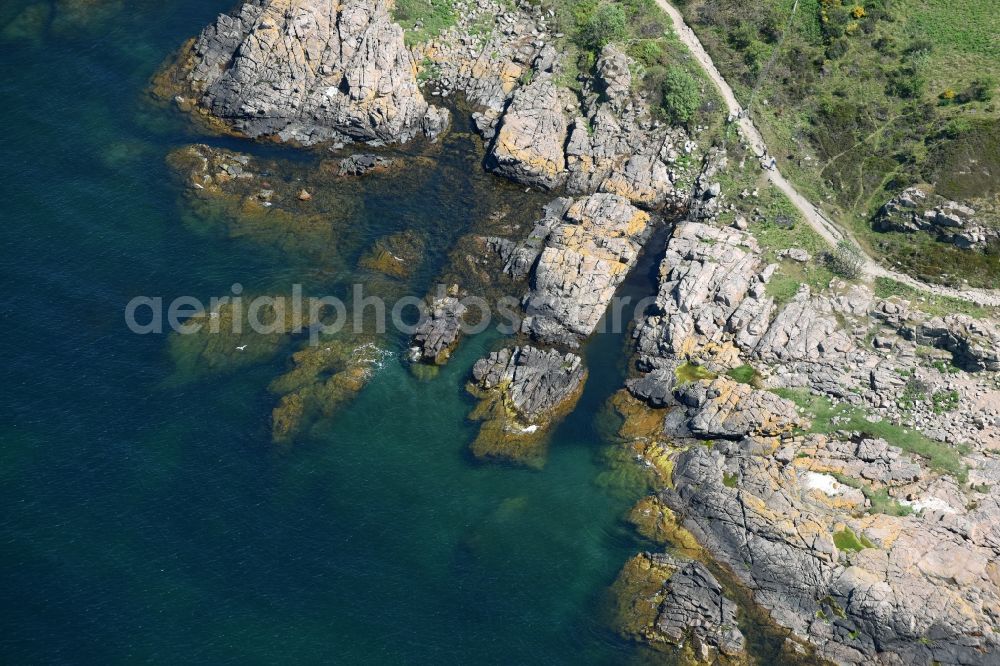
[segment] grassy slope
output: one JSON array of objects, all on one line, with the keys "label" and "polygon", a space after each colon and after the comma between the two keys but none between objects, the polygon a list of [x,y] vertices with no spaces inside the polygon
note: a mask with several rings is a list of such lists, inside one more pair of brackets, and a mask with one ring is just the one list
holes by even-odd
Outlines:
[{"label": "grassy slope", "polygon": [[[947,3],[922,0],[864,0],[865,17],[852,17],[853,3],[828,10],[827,17],[840,16],[838,29],[824,32],[820,0],[801,0],[792,28],[778,49],[793,0],[763,0],[751,4],[732,0],[686,0],[681,8],[744,104],[749,98],[752,85],[767,71],[752,105],[756,118],[785,171],[805,194],[850,226],[864,245],[918,275],[952,281],[962,278],[983,286],[1000,286],[1000,248],[989,256],[961,251],[924,237],[899,234],[876,234],[870,230],[870,217],[895,189],[920,181],[939,182],[944,195],[960,198],[987,197],[986,210],[994,203],[1000,183],[995,175],[1000,169],[1000,105],[994,102],[942,103],[937,97],[948,89],[962,94],[976,78],[1000,70],[1000,50],[993,35],[1000,34],[1000,20],[990,0],[957,0]],[[914,83],[919,90],[899,91]]]},{"label": "grassy slope", "polygon": [[[708,136],[715,136],[721,129],[722,101],[714,87],[674,34],[669,20],[652,0],[531,0],[542,7],[549,19],[550,32],[562,36],[551,39],[562,55],[563,71],[556,81],[560,84],[578,90],[580,73],[593,73],[597,53],[585,44],[585,26],[602,4],[616,4],[622,8],[627,18],[624,35],[615,41],[634,59],[633,80],[647,95],[655,111],[662,112],[664,80],[669,67],[681,67],[697,81],[701,89],[701,108],[689,124],[708,128]],[[404,28],[407,44],[411,46],[431,40],[456,23],[460,9],[453,0],[396,0],[393,12],[394,19]],[[483,24],[482,30],[492,30],[494,26]]]},{"label": "grassy slope", "polygon": [[396,0],[393,9],[393,18],[404,29],[406,43],[411,46],[415,44],[425,42],[437,36],[455,24],[457,20],[457,16],[451,0]]},{"label": "grassy slope", "polygon": [[888,421],[870,421],[864,412],[857,408],[844,403],[835,403],[827,397],[814,395],[804,389],[777,389],[773,392],[796,403],[812,421],[811,432],[828,434],[839,431],[858,431],[872,437],[881,438],[909,453],[923,457],[931,469],[953,476],[961,482],[967,479],[967,470],[961,459],[961,451],[945,443],[930,439],[917,430],[896,425]]}]

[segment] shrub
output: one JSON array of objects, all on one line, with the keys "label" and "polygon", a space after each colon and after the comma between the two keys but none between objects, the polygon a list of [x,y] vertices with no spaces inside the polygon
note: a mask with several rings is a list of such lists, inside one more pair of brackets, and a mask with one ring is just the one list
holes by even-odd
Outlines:
[{"label": "shrub", "polygon": [[856,279],[861,276],[865,263],[865,258],[861,251],[853,244],[846,240],[841,240],[833,251],[828,255],[828,265],[831,271],[840,276],[846,279]]},{"label": "shrub", "polygon": [[992,101],[994,91],[997,85],[996,80],[989,76],[986,76],[974,79],[969,88],[956,97],[959,103],[967,103],[972,101],[976,101],[986,103]]},{"label": "shrub", "polygon": [[740,22],[734,29],[729,32],[728,39],[731,45],[737,49],[742,50],[747,48],[756,41],[757,33],[756,29],[749,22]]},{"label": "shrub", "polygon": [[913,409],[918,402],[924,402],[930,389],[926,382],[914,378],[909,380],[905,385],[897,404],[901,409],[908,410]]},{"label": "shrub", "polygon": [[848,49],[847,41],[843,39],[837,39],[832,41],[826,50],[827,57],[831,60],[837,60],[847,53]]},{"label": "shrub", "polygon": [[935,392],[932,396],[933,411],[937,414],[941,414],[953,411],[958,408],[960,400],[960,396],[958,392],[954,390],[942,391]]},{"label": "shrub", "polygon": [[657,42],[652,40],[643,40],[634,44],[629,50],[629,54],[639,62],[648,67],[657,66],[664,56],[663,50]]},{"label": "shrub", "polygon": [[615,4],[601,4],[583,24],[580,35],[582,46],[593,51],[599,51],[609,43],[624,40],[627,36],[627,18],[623,9]]},{"label": "shrub", "polygon": [[691,120],[701,104],[701,95],[699,85],[692,75],[680,67],[674,66],[668,69],[664,82],[663,104],[666,111],[673,121],[680,123],[686,123]]},{"label": "shrub", "polygon": [[912,99],[918,97],[923,90],[925,82],[922,76],[920,76],[914,67],[908,66],[898,68],[889,75],[888,93],[904,99]]}]

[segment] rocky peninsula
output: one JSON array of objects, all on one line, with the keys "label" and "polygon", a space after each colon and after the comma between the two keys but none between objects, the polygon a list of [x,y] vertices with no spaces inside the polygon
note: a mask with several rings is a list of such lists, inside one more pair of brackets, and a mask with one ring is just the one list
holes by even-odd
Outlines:
[{"label": "rocky peninsula", "polygon": [[[722,118],[714,134],[666,118],[641,85],[641,69],[623,47],[610,41],[595,52],[591,67],[573,77],[543,5],[462,4],[455,26],[409,47],[384,0],[352,0],[339,6],[317,0],[252,0],[204,30],[155,81],[177,105],[221,131],[338,151],[361,142],[377,148],[442,137],[451,115],[426,97],[460,97],[481,137],[485,170],[552,196],[531,228],[489,222],[458,242],[447,293],[429,295],[430,315],[412,340],[414,364],[443,365],[461,343],[462,297],[488,279],[521,302],[521,330],[475,364],[468,389],[481,401],[471,416],[483,422],[472,448],[477,456],[538,464],[546,437],[578,400],[589,374],[578,351],[592,335],[640,253],[653,253],[659,262],[654,304],[634,323],[628,381],[608,407],[620,415],[619,442],[632,464],[655,469],[655,492],[641,503],[644,524],[655,525],[669,553],[642,553],[626,564],[614,590],[621,634],[660,648],[676,647],[689,663],[750,663],[755,659],[741,630],[735,589],[783,633],[785,663],[991,664],[1000,650],[1000,462],[1000,326],[989,309],[960,312],[954,303],[891,293],[856,276],[836,276],[822,263],[823,243],[805,249],[795,221],[764,200],[777,194],[735,184],[762,178],[750,147],[730,140]],[[275,187],[249,183],[259,171],[241,157],[196,146],[177,156],[199,198],[213,198],[238,185],[243,204],[269,215],[322,200],[322,179]],[[295,370],[272,387],[282,396],[275,418],[276,439],[290,437],[304,413],[329,407],[363,384],[363,362],[336,348],[328,360],[298,351]],[[887,224],[945,227],[970,216],[945,204],[929,216],[902,200],[886,207]],[[419,157],[337,156],[335,177],[352,177],[381,168],[419,169]],[[383,261],[419,243],[400,236],[371,249],[366,264],[396,280],[406,280]],[[336,234],[316,222],[313,241],[336,244]],[[464,261],[481,266],[483,278],[455,268]],[[654,227],[670,229],[665,243],[650,243]]]}]

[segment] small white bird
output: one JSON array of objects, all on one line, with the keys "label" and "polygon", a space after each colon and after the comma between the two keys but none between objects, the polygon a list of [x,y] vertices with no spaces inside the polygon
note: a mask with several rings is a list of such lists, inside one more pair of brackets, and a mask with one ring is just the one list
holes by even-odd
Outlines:
[{"label": "small white bird", "polygon": [[242,352],[243,351],[247,348],[247,345],[245,344],[241,346],[237,346],[236,349],[237,350]]}]

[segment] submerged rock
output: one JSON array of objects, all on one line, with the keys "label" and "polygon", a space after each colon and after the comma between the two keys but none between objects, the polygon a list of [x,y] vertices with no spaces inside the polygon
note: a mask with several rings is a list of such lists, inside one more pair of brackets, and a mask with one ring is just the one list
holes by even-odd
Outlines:
[{"label": "submerged rock", "polygon": [[470,417],[484,422],[472,447],[473,454],[481,458],[501,458],[533,465],[540,465],[546,439],[553,426],[573,408],[582,392],[587,373],[579,356],[523,346],[494,352],[477,362],[473,368],[473,381],[469,387],[470,392],[482,400]]},{"label": "submerged rock", "polygon": [[[179,383],[200,378],[206,375],[228,372],[270,360],[289,340],[289,334],[302,330],[306,323],[280,295],[275,297],[242,295],[237,299],[230,297],[208,306],[207,310],[198,313],[185,320],[183,330],[173,332],[168,339],[168,351],[176,366],[170,381]],[[250,312],[252,303],[258,303]]]},{"label": "submerged rock", "polygon": [[398,164],[398,160],[393,159],[371,154],[356,154],[340,160],[338,165],[340,174],[354,176],[359,176],[374,172],[384,171]]},{"label": "submerged rock", "polygon": [[24,41],[40,43],[44,36],[52,15],[52,5],[47,2],[39,2],[27,5],[6,24],[0,30],[0,40],[5,42]]},{"label": "submerged rock", "polygon": [[425,238],[418,232],[408,230],[380,238],[358,261],[359,268],[380,273],[392,277],[402,279],[409,278],[420,264],[423,259],[425,244]]},{"label": "submerged rock", "polygon": [[352,0],[336,5],[315,0],[249,0],[235,13],[222,15],[183,50],[178,62],[159,79],[160,93],[192,97],[199,109],[235,131],[250,137],[271,137],[307,145],[325,141],[358,141],[405,142],[421,134],[434,138],[448,126],[448,111],[427,104],[418,88],[414,58],[404,43],[402,28],[392,22],[387,0]]},{"label": "submerged rock", "polygon": [[[185,222],[199,231],[224,234],[232,238],[247,239],[264,246],[279,248],[288,253],[306,258],[321,266],[332,266],[339,258],[339,250],[354,236],[354,227],[348,223],[359,206],[357,196],[329,186],[329,180],[323,173],[284,162],[265,160],[228,150],[197,144],[177,149],[168,155],[167,163],[184,185]],[[301,196],[304,190],[309,197]]]},{"label": "submerged rock", "polygon": [[390,354],[370,340],[349,336],[344,338],[322,339],[317,345],[305,345],[291,357],[292,367],[284,374],[274,379],[269,386],[271,392],[281,397],[272,412],[272,438],[275,443],[286,443],[293,440],[318,418],[331,416],[362,389],[372,377],[373,370],[381,365]]}]

